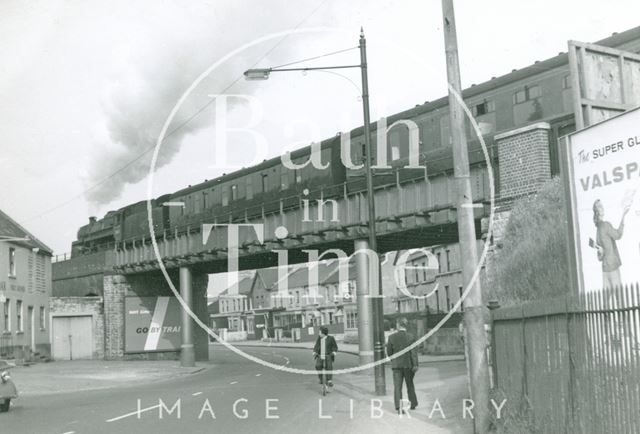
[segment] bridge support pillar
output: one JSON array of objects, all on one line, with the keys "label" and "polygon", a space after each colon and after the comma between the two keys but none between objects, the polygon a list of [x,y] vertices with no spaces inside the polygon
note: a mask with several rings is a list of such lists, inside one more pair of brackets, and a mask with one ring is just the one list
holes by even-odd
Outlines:
[{"label": "bridge support pillar", "polygon": [[[188,312],[184,308],[181,311],[181,318],[182,342],[180,356],[180,363],[182,367],[195,367],[195,352],[193,334],[192,320]],[[192,293],[192,273],[190,268],[186,267],[180,267],[179,272],[180,290],[180,294],[185,304],[191,309],[193,308]]]},{"label": "bridge support pillar", "polygon": [[[356,280],[358,335],[359,345],[359,361],[360,365],[368,364],[374,362],[373,341],[373,329],[372,300],[368,295],[370,294],[371,278],[369,257],[366,253],[369,249],[369,244],[367,240],[355,240],[355,252],[362,252],[355,255],[356,259]],[[372,370],[368,369],[363,372],[369,372]]]}]

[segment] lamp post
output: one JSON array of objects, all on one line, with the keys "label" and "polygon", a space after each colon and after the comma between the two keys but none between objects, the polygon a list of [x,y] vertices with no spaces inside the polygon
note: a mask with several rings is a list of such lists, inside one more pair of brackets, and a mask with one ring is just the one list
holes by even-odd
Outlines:
[{"label": "lamp post", "polygon": [[[244,72],[245,80],[267,80],[272,72],[304,71],[361,68],[361,73],[365,148],[364,163],[368,203],[368,248],[377,253],[377,245],[375,207],[375,203],[371,165],[372,153],[370,123],[370,116],[366,51],[366,41],[362,27],[359,40],[360,64],[301,68],[270,68],[250,69]],[[367,340],[373,335],[373,360],[378,361],[384,359],[384,335],[382,298],[375,296],[364,302],[360,299],[358,313],[360,319],[372,317],[373,331],[368,321],[360,322],[363,327],[359,327],[361,356],[364,349],[370,350],[371,346]],[[377,395],[386,395],[384,364],[379,364],[374,367],[375,381],[375,391]],[[375,295],[382,296],[380,260],[374,264],[369,264],[369,276],[377,274],[371,272],[373,266],[377,267],[378,282],[374,283],[367,279],[363,280],[377,288]],[[370,312],[362,312],[362,308],[367,308]],[[371,294],[370,290],[362,293]]]}]

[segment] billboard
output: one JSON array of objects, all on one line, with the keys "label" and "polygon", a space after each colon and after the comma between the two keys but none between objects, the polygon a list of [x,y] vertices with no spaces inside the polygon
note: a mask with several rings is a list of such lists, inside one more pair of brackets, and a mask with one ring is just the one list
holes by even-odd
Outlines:
[{"label": "billboard", "polygon": [[175,297],[125,297],[125,353],[132,353],[162,351],[179,351],[182,341],[181,334],[181,306]]},{"label": "billboard", "polygon": [[578,285],[581,291],[594,291],[599,289],[640,282],[640,174],[640,109],[635,109],[569,135],[566,140],[566,171],[570,196],[570,213],[571,231]]},{"label": "billboard", "polygon": [[594,124],[640,105],[640,54],[598,45],[574,41],[569,41],[569,61],[570,65],[574,108],[577,129]]}]

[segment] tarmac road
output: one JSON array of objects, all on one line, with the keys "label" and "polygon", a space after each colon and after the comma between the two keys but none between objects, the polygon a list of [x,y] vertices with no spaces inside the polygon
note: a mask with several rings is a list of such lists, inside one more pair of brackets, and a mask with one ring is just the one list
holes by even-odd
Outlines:
[{"label": "tarmac road", "polygon": [[[459,432],[440,428],[419,417],[397,416],[388,402],[375,401],[375,397],[341,383],[341,376],[335,377],[336,389],[326,397],[321,396],[317,376],[293,374],[262,366],[237,355],[225,348],[218,347],[214,350],[212,367],[201,372],[175,379],[128,387],[37,396],[26,396],[17,400],[8,413],[0,414],[0,433],[40,433],[69,434],[92,433],[292,433],[314,432],[349,433],[431,432],[436,433]],[[307,350],[274,348],[247,348],[243,351],[278,365],[313,370],[312,353]],[[333,368],[340,369],[357,365],[358,356],[340,353]],[[435,369],[441,381],[449,368]],[[460,376],[455,367],[450,375]],[[362,380],[374,382],[371,378],[360,376]],[[387,390],[392,393],[389,375]]]}]

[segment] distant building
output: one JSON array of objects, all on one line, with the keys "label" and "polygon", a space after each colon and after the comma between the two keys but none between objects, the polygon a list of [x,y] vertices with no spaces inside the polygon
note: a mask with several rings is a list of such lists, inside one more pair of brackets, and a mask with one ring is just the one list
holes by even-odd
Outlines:
[{"label": "distant building", "polygon": [[44,359],[49,357],[51,352],[49,309],[49,298],[51,294],[51,249],[41,242],[6,214],[0,210],[0,358],[10,358],[30,360]]}]

